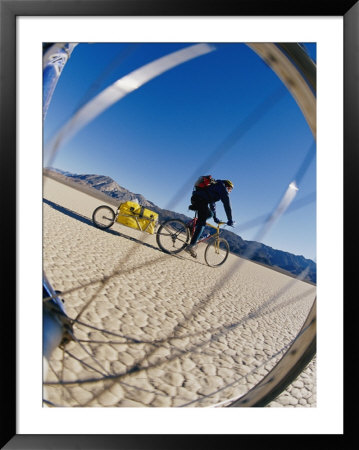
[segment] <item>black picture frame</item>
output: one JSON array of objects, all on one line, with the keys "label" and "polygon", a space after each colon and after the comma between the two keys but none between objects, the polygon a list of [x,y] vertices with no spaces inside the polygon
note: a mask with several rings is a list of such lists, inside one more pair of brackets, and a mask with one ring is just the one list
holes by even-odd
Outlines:
[{"label": "black picture frame", "polygon": [[[7,387],[2,392],[1,448],[12,449],[63,449],[67,448],[100,449],[162,449],[203,446],[203,436],[191,435],[190,442],[187,435],[29,435],[17,435],[16,428],[16,283],[16,220],[17,216],[16,203],[16,17],[23,16],[292,16],[343,16],[344,22],[344,191],[345,231],[350,238],[344,241],[345,263],[356,246],[356,234],[358,227],[354,205],[355,180],[359,167],[357,150],[359,126],[358,104],[359,92],[358,44],[359,40],[359,6],[357,1],[326,2],[318,1],[287,2],[283,1],[234,1],[208,2],[168,0],[65,0],[0,0],[0,93],[0,120],[1,190],[4,194],[7,219],[1,221],[3,229],[1,248],[4,261],[1,272],[3,291],[3,312],[1,360],[6,369],[2,371],[2,384]],[[271,437],[262,435],[254,436],[240,435],[241,445],[249,439],[251,444],[260,439]],[[210,441],[217,444],[232,436],[211,435]],[[348,291],[353,275],[349,270],[344,275],[344,283]],[[354,314],[347,313],[349,330],[353,329],[350,322],[354,320]],[[306,436],[298,436],[299,441]]]}]

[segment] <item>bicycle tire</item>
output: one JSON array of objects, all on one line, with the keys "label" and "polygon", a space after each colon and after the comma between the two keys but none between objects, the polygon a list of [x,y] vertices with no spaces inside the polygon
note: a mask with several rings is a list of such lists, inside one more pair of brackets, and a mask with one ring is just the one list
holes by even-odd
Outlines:
[{"label": "bicycle tire", "polygon": [[[264,406],[266,402],[265,402],[263,406]],[[224,260],[222,263],[223,265]],[[254,405],[257,406],[257,405],[258,404]],[[110,224],[110,226],[111,226],[111,225]],[[262,406],[262,405],[261,404],[261,406]]]},{"label": "bicycle tire", "polygon": [[94,210],[92,217],[93,222],[97,228],[102,229],[106,229],[110,228],[113,224],[115,219],[115,214],[112,208],[109,207],[105,205],[101,205]]},{"label": "bicycle tire", "polygon": [[156,238],[157,243],[160,249],[166,253],[171,254],[176,254],[182,251],[187,245],[189,241],[190,237],[190,232],[188,227],[184,221],[177,219],[170,219],[161,224],[157,231]]},{"label": "bicycle tire", "polygon": [[[218,267],[222,265],[227,260],[229,253],[229,244],[225,239],[221,237],[217,239],[212,239],[208,244],[205,250],[204,258],[208,266],[213,267]],[[221,247],[220,251],[222,252],[218,253],[215,247],[217,244],[218,241],[218,247]],[[214,259],[213,255],[216,255]]]}]

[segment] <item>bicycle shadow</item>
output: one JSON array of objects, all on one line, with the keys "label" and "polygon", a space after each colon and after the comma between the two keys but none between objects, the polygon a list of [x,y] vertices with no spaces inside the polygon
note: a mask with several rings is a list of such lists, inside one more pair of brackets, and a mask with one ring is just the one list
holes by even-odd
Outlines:
[{"label": "bicycle shadow", "polygon": [[[98,230],[100,229],[96,227],[91,219],[74,211],[53,202],[43,197],[43,202],[52,208],[60,212],[65,215],[94,228]],[[136,243],[147,247],[153,249],[162,253],[162,251],[157,247],[145,242],[112,229],[108,229],[104,230],[100,230],[106,233],[111,234],[115,236],[121,237]]]},{"label": "bicycle shadow", "polygon": [[[98,230],[100,230],[94,224],[92,220],[86,216],[80,214],[76,212],[49,200],[43,197],[43,202],[49,206],[65,215],[81,222]],[[106,229],[101,231],[126,239],[135,243],[140,244],[147,247],[157,251],[163,253],[158,247],[122,233],[118,231],[111,229]],[[177,257],[176,258],[205,266],[207,265],[199,260],[186,255],[172,254],[167,256]]]}]

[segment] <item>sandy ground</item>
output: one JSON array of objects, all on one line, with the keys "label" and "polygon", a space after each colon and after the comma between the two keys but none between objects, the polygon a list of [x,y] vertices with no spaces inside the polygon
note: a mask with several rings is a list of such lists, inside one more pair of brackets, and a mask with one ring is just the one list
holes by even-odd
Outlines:
[{"label": "sandy ground", "polygon": [[[165,407],[182,406],[200,407],[209,406],[243,395],[267,374],[279,360],[301,328],[314,301],[316,290],[314,286],[232,255],[221,268],[211,268],[205,264],[202,245],[196,260],[184,252],[173,257],[160,251],[154,236],[116,224],[106,231],[95,228],[91,220],[93,210],[104,202],[49,178],[44,177],[43,239],[43,264],[45,273],[55,289],[62,291],[67,315],[78,320],[74,325],[75,341],[66,345],[65,350],[55,349],[46,376],[45,399],[54,405],[71,406]],[[314,359],[300,376],[269,407],[316,407],[316,363]]]}]

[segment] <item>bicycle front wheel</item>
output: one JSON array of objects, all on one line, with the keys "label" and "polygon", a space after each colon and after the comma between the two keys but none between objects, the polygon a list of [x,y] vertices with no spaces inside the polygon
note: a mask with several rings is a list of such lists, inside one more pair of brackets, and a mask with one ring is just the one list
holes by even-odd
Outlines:
[{"label": "bicycle front wheel", "polygon": [[102,229],[106,229],[110,228],[113,224],[114,223],[115,215],[114,211],[110,207],[103,205],[95,209],[92,216],[92,219],[96,227]]},{"label": "bicycle front wheel", "polygon": [[204,258],[207,264],[212,267],[217,267],[223,264],[227,260],[229,253],[229,245],[227,241],[223,238],[217,238],[219,239],[214,239],[209,242],[205,250]]},{"label": "bicycle front wheel", "polygon": [[186,246],[188,242],[190,237],[190,233],[188,228],[186,224],[182,221],[178,219],[170,219],[163,223],[158,229],[156,236],[157,243],[161,250],[165,252],[165,253],[174,254],[178,253],[183,250]]}]

